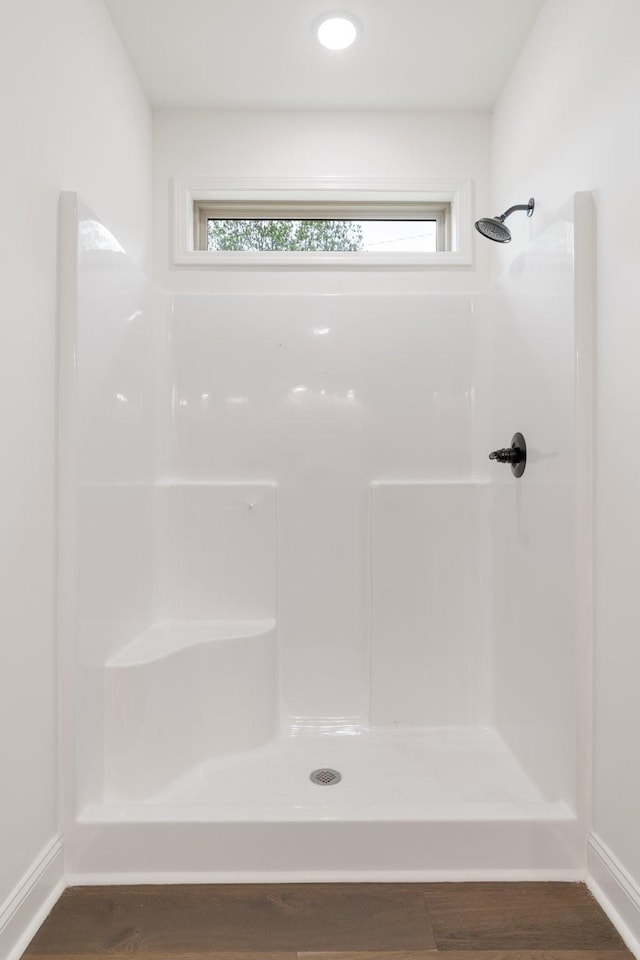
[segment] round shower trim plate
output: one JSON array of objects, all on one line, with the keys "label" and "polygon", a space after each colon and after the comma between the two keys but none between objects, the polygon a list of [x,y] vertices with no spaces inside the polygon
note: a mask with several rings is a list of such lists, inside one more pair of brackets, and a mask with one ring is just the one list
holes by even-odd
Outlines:
[{"label": "round shower trim plate", "polygon": [[331,768],[320,768],[313,771],[310,775],[310,781],[316,785],[325,786],[329,786],[338,784],[341,781],[342,777],[339,771]]},{"label": "round shower trim plate", "polygon": [[512,438],[511,447],[519,450],[521,457],[519,461],[511,464],[511,469],[514,477],[521,478],[526,468],[527,460],[527,450],[525,438],[522,433],[518,432]]}]

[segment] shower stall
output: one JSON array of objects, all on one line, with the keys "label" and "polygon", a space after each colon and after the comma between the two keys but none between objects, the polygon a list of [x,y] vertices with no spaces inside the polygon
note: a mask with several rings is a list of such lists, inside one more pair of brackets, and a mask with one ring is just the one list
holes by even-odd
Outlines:
[{"label": "shower stall", "polygon": [[[591,492],[592,238],[589,196],[577,194],[490,290],[471,295],[174,294],[154,291],[108,230],[72,193],[61,197],[59,429],[61,740],[65,853],[70,881],[579,878],[583,866],[588,755]],[[523,477],[488,459],[518,431],[526,437],[528,460]],[[316,783],[310,774],[325,767],[340,772],[339,782]]]}]

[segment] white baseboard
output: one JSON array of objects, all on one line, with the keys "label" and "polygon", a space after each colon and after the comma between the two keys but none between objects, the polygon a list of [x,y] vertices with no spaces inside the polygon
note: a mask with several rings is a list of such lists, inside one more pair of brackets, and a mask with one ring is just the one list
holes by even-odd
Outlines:
[{"label": "white baseboard", "polygon": [[602,908],[617,929],[631,952],[640,960],[640,889],[614,855],[596,835],[590,834],[588,842],[587,861],[587,885]]},{"label": "white baseboard", "polygon": [[41,852],[7,899],[0,907],[0,957],[9,960],[18,960],[50,911],[64,889],[62,842],[59,836],[53,839]]},{"label": "white baseboard", "polygon": [[318,883],[395,883],[528,882],[584,882],[584,870],[494,870],[472,871],[428,871],[368,870],[351,872],[278,871],[260,872],[251,871],[233,872],[131,872],[67,873],[66,886],[114,886],[204,884],[295,884]]}]

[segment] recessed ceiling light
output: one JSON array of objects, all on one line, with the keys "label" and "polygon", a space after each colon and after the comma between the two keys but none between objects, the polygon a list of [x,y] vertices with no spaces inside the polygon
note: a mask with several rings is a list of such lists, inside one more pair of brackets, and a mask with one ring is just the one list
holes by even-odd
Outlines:
[{"label": "recessed ceiling light", "polygon": [[317,36],[320,43],[330,50],[343,50],[350,46],[355,40],[358,32],[358,28],[355,19],[347,14],[337,12],[324,15],[319,22],[317,28]]}]

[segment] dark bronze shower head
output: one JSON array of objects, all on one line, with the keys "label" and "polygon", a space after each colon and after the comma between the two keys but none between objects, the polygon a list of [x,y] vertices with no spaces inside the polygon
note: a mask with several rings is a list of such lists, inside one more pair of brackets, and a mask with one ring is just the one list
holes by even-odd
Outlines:
[{"label": "dark bronze shower head", "polygon": [[535,204],[532,197],[527,204],[515,205],[511,207],[501,215],[494,218],[482,218],[475,222],[475,228],[481,235],[496,242],[505,243],[512,241],[511,232],[504,222],[513,212],[522,210],[527,212],[528,217],[532,216]]}]

